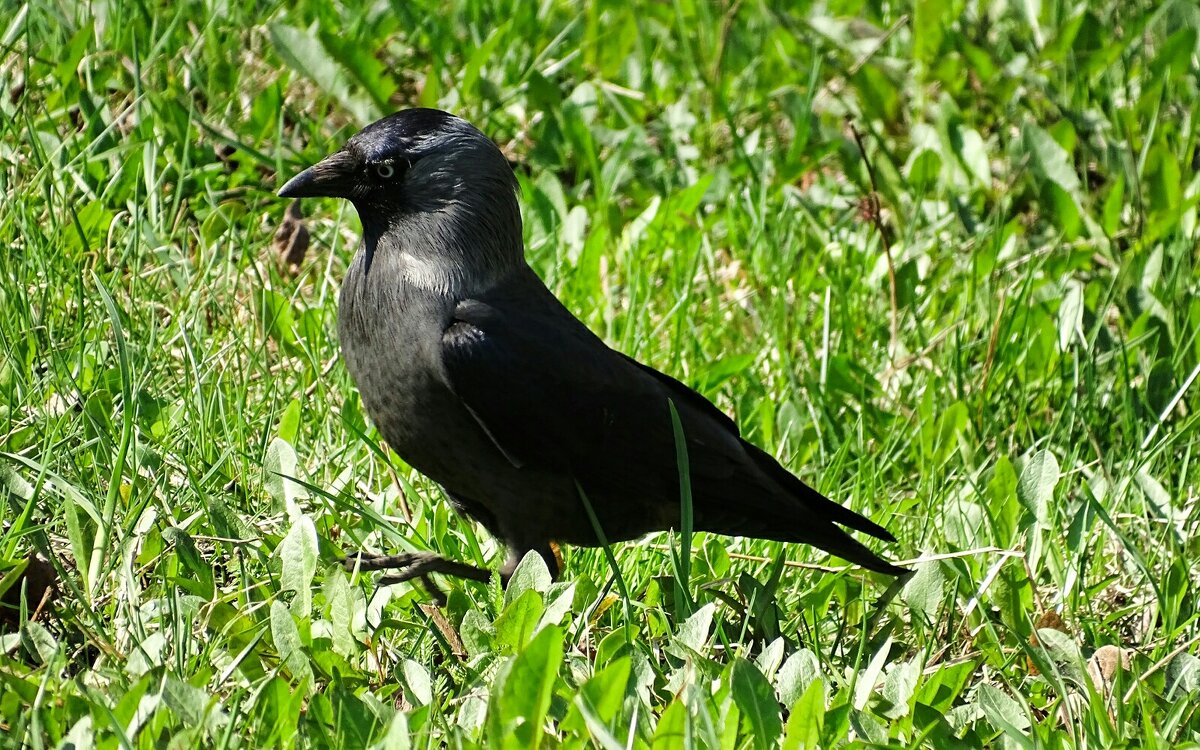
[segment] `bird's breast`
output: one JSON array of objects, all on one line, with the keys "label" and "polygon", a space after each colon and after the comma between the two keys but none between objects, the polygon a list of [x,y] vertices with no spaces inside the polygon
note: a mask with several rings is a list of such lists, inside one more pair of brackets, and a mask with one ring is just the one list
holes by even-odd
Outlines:
[{"label": "bird's breast", "polygon": [[483,432],[447,384],[442,357],[442,336],[452,319],[455,301],[406,285],[379,254],[367,273],[359,257],[347,275],[339,296],[338,329],[343,360],[362,397],[364,409],[391,448],[407,463],[450,489],[460,486],[464,466],[479,465],[481,457],[496,453]]},{"label": "bird's breast", "polygon": [[427,428],[427,412],[447,396],[440,373],[440,333],[448,318],[447,303],[409,291],[382,258],[377,256],[368,273],[361,254],[350,269],[339,296],[338,329],[343,359],[361,395],[366,411],[392,446],[403,456],[405,447],[418,441]]}]

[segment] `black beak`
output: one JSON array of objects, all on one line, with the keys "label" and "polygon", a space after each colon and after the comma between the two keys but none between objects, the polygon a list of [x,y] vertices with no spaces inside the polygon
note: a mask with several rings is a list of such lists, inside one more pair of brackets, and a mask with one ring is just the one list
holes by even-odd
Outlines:
[{"label": "black beak", "polygon": [[348,197],[355,186],[359,164],[357,157],[345,150],[340,150],[328,156],[316,164],[292,178],[279,190],[278,196],[288,198],[311,197]]}]

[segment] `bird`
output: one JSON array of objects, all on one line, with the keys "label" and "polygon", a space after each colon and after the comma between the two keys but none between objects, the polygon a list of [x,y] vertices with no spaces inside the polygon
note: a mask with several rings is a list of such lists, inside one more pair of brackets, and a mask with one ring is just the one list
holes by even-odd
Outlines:
[{"label": "bird", "polygon": [[[686,449],[693,527],[697,531],[811,545],[871,571],[898,577],[909,571],[882,558],[848,533],[847,528],[890,543],[897,539],[882,526],[822,495],[742,436],[734,420],[689,386],[608,346],[557,299],[525,259],[518,181],[511,165],[495,143],[468,121],[441,110],[414,107],[386,116],[351,136],[342,147],[290,179],[277,193],[285,198],[333,197],[351,201],[361,220],[362,240],[344,276],[338,298],[337,328],[342,357],[369,416],[388,445],[406,463],[441,486],[454,510],[483,526],[509,550],[498,575],[505,585],[518,563],[530,550],[540,555],[554,578],[562,573],[558,544],[591,547],[636,539],[652,532],[681,528],[681,481],[676,446],[676,419]],[[342,562],[365,571],[392,571],[380,584],[427,578],[433,572],[482,581],[491,580],[493,571],[423,551],[392,555],[349,554]]]}]

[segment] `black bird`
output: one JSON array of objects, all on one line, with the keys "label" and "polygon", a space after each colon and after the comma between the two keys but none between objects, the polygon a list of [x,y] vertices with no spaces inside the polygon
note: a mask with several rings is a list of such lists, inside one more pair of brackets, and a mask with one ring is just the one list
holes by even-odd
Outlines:
[{"label": "black bird", "polygon": [[[896,541],[885,528],[829,500],[784,469],[773,457],[741,438],[736,424],[700,394],[673,378],[611,349],[565,308],[526,263],[516,181],[510,165],[492,141],[463,119],[434,109],[411,109],[383,118],[351,137],[344,147],[293,178],[279,192],[280,197],[338,197],[350,200],[360,216],[364,238],[345,278],[339,297],[339,336],[343,356],[369,415],[398,456],[443,487],[456,510],[480,522],[510,550],[501,574],[505,581],[526,551],[538,551],[556,577],[560,573],[555,543],[595,546],[601,543],[581,496],[587,497],[607,542],[623,541],[680,525],[680,488],[670,404],[677,410],[688,452],[695,530],[810,544],[871,570],[896,576],[908,572],[873,553],[836,524],[888,541]],[[349,559],[367,569],[396,569],[387,584],[440,572],[486,581],[491,572],[424,553]]]}]

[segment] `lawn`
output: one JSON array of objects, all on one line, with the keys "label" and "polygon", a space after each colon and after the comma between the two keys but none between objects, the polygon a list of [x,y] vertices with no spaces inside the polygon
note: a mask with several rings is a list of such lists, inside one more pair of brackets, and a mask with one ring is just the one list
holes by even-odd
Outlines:
[{"label": "lawn", "polygon": [[[593,2],[318,2],[0,2],[0,746],[29,748],[514,747],[1169,747],[1200,742],[1199,333],[1198,204],[1200,196],[1200,7],[1188,0],[973,2]],[[873,548],[916,569],[904,583],[854,568],[808,547],[707,535],[661,534],[604,549],[567,548],[560,581],[531,557],[507,587],[438,579],[450,601],[438,609],[421,586],[386,587],[337,563],[348,550],[425,550],[496,568],[505,552],[380,441],[338,356],[336,292],[359,239],[358,216],[344,201],[304,200],[299,221],[274,191],[373,119],[408,106],[437,106],[468,118],[499,143],[519,176],[528,260],[566,305],[612,345],[692,385],[735,419],[745,435],[830,497],[886,525],[901,541]],[[281,226],[309,235],[307,250],[274,239]]]}]

